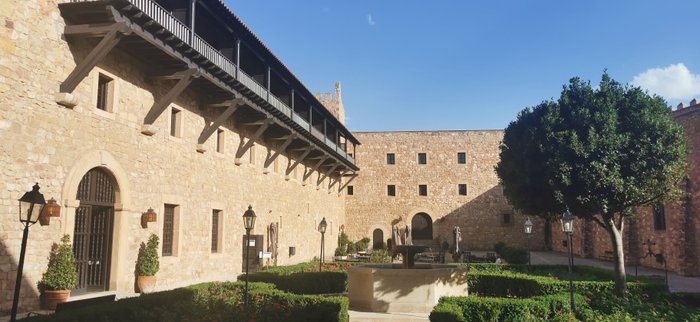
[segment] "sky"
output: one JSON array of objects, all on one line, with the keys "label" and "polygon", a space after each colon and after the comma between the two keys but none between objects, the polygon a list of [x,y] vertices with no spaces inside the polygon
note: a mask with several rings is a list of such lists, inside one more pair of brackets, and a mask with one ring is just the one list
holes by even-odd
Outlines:
[{"label": "sky", "polygon": [[638,86],[663,97],[674,107],[680,102],[687,104],[694,96],[700,98],[700,39],[697,24],[700,1],[578,1],[546,0],[511,1],[501,0],[445,1],[381,0],[324,1],[314,0],[224,0],[228,5],[312,92],[333,92],[335,81],[341,81],[347,127],[352,131],[451,130],[466,129],[504,129],[520,110],[559,96],[563,85],[576,75],[597,85],[605,68],[616,81]]}]

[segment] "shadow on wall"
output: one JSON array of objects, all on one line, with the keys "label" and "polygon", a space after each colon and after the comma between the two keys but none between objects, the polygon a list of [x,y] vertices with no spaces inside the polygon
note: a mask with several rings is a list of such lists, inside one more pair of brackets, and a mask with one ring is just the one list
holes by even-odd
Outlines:
[{"label": "shadow on wall", "polygon": [[[521,247],[525,247],[528,242],[523,226],[526,219],[525,215],[516,214],[504,198],[501,186],[495,186],[449,213],[443,217],[436,220],[433,224],[433,233],[436,238],[441,238],[440,243],[446,241],[453,247],[453,226],[459,226],[461,230],[462,240],[459,245],[461,250],[493,250],[494,245],[498,242],[503,242],[507,245]],[[536,250],[544,250],[544,220],[531,216],[534,225],[533,232],[529,242],[531,249]]]},{"label": "shadow on wall", "polygon": [[[10,253],[4,240],[0,240],[0,315],[9,315],[11,310],[14,295],[15,283],[19,258],[14,258]],[[36,310],[39,306],[39,294],[36,285],[23,276],[21,281],[20,298],[18,308],[18,312],[26,312],[32,310]],[[30,238],[27,247],[27,254],[31,254],[32,242]],[[25,270],[28,265],[33,265],[25,259]],[[20,250],[19,248],[11,250],[19,254]],[[23,317],[18,314],[18,318]]]}]

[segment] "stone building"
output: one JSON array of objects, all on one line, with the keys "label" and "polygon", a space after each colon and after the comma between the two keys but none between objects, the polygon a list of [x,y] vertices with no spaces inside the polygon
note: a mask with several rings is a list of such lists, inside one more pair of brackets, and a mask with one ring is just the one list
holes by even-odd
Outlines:
[{"label": "stone building", "polygon": [[503,135],[503,130],[480,130],[474,131],[359,132],[354,133],[362,143],[358,148],[357,165],[363,170],[346,188],[346,231],[352,241],[369,236],[374,247],[382,247],[391,236],[392,226],[410,226],[414,244],[421,244],[437,247],[445,241],[452,245],[452,230],[458,225],[462,233],[461,250],[492,251],[495,243],[500,241],[512,246],[525,246],[529,241],[534,249],[541,249],[543,245],[542,223],[533,217],[536,224],[530,242],[524,232],[525,217],[515,212],[505,198],[494,169],[499,159],[499,148]]},{"label": "stone building", "polygon": [[[161,261],[157,289],[166,289],[211,280],[235,280],[242,270],[245,231],[241,216],[250,204],[259,218],[252,233],[256,243],[250,244],[253,266],[259,266],[258,251],[274,253],[269,263],[286,264],[311,260],[320,251],[319,221],[325,217],[329,224],[325,249],[334,249],[340,225],[345,223],[345,197],[339,190],[345,179],[359,169],[352,158],[357,140],[221,1],[216,0],[178,1],[144,0],[86,1],[64,0],[0,0],[0,147],[0,316],[9,312],[12,301],[23,227],[18,220],[17,200],[37,182],[47,200],[54,197],[61,206],[61,215],[46,226],[36,225],[30,229],[21,293],[20,310],[33,309],[38,305],[37,282],[45,270],[51,246],[65,234],[72,236],[81,279],[75,294],[90,292],[133,293],[135,263],[139,245],[154,233],[161,237]],[[142,222],[142,214],[152,207],[158,215],[155,222]]]},{"label": "stone building", "polygon": [[[686,191],[686,195],[676,202],[652,207],[641,207],[636,209],[634,217],[626,220],[623,236],[625,251],[625,261],[629,268],[635,265],[664,269],[664,265],[668,270],[684,275],[700,275],[698,256],[700,252],[700,242],[696,237],[700,232],[700,218],[696,215],[700,205],[700,193],[698,187],[700,183],[700,104],[694,99],[687,108],[682,102],[671,114],[684,128],[688,144],[688,161],[690,169],[686,179],[680,183],[682,189]],[[612,246],[608,232],[592,221],[588,222],[576,219],[572,245],[574,254],[581,256],[612,261]],[[563,252],[567,251],[564,241],[566,237],[558,226],[553,226],[552,249]]]}]

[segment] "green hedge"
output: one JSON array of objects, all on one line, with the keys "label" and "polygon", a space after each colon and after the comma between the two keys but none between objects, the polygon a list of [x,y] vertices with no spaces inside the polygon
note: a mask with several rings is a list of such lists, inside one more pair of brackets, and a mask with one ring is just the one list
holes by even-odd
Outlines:
[{"label": "green hedge", "polygon": [[[556,294],[552,295],[524,299],[481,297],[443,297],[430,314],[430,321],[439,322],[484,321],[548,321],[557,320],[562,321],[575,319],[570,311],[569,294]],[[577,316],[584,319],[592,314],[591,310],[583,296],[576,295],[575,300]]]},{"label": "green hedge", "polygon": [[[297,294],[332,294],[345,292],[347,280],[347,272],[341,271],[306,272],[283,274],[268,272],[258,272],[249,274],[249,281],[271,283],[281,290]],[[245,281],[245,274],[238,275],[238,281]]]},{"label": "green hedge", "polygon": [[258,322],[273,321],[316,321],[320,322],[331,321],[348,322],[348,299],[343,297],[325,297],[310,295],[299,295],[287,293],[274,288],[274,285],[265,283],[250,283],[250,308],[247,314],[243,308],[244,298],[243,283],[206,283],[173,290],[142,295],[138,297],[124,299],[111,303],[92,306],[79,309],[61,312],[52,315],[32,317],[24,320],[29,322],[44,321],[65,321],[92,322],[111,321],[219,321],[246,322],[253,320]]}]

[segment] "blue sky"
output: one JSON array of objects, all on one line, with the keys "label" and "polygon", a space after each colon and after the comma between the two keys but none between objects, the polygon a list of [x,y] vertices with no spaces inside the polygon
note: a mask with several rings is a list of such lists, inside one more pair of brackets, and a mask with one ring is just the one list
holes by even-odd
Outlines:
[{"label": "blue sky", "polygon": [[432,130],[459,129],[503,129],[523,108],[560,95],[561,87],[574,75],[597,83],[605,67],[614,79],[624,83],[634,83],[662,96],[673,106],[700,95],[700,35],[697,24],[700,1],[487,1],[358,1],[226,0],[227,4],[306,85],[313,93],[333,91],[335,80],[341,80],[348,128],[354,131]]}]

